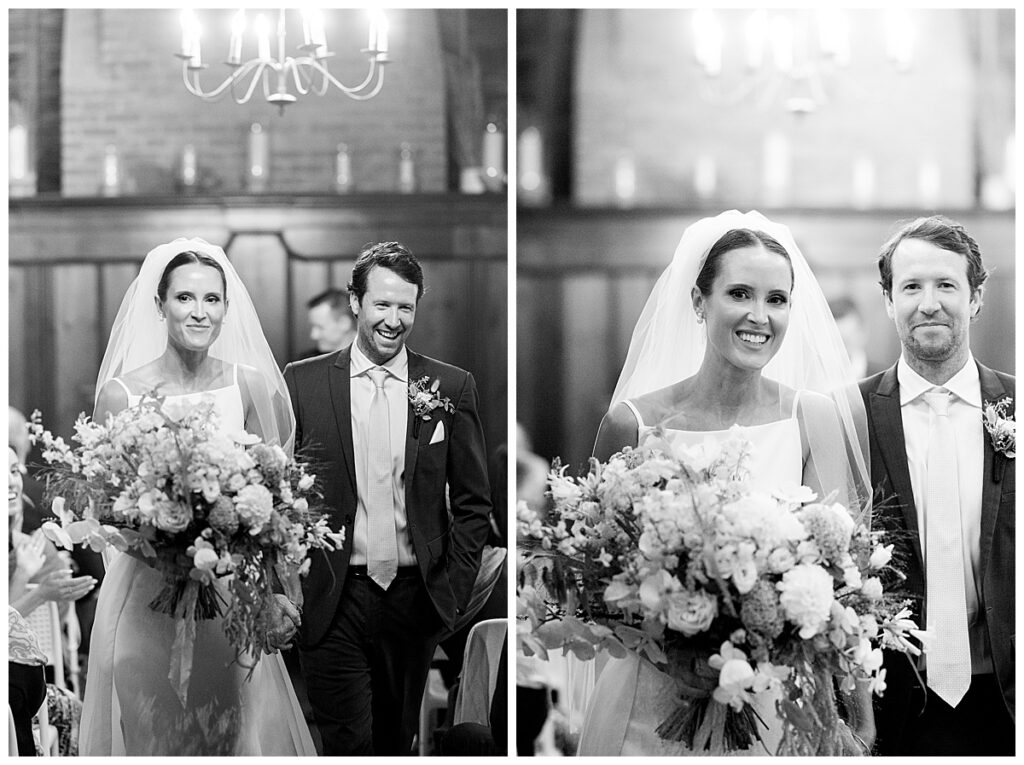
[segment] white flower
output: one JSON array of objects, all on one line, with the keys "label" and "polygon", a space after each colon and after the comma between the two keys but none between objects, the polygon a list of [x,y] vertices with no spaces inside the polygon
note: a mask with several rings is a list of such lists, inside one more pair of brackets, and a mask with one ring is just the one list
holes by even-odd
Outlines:
[{"label": "white flower", "polygon": [[263,485],[250,485],[243,488],[234,499],[240,520],[244,526],[248,527],[250,534],[257,535],[263,526],[270,518],[273,508],[273,498],[270,492]]},{"label": "white flower", "polygon": [[870,577],[864,581],[860,589],[861,593],[870,599],[876,600],[882,597],[883,591],[882,585],[880,579],[876,577]]},{"label": "white flower", "polygon": [[876,570],[881,568],[888,564],[892,558],[893,544],[883,546],[879,545],[871,554],[869,563],[871,568]]},{"label": "white flower", "polygon": [[209,547],[203,547],[196,550],[193,560],[194,566],[198,569],[212,570],[218,564],[219,558],[215,550]]},{"label": "white flower", "polygon": [[777,547],[769,554],[768,561],[768,570],[773,573],[783,573],[791,569],[796,563],[796,559],[792,552],[786,547]]},{"label": "white flower", "polygon": [[694,592],[684,590],[668,595],[668,602],[667,623],[669,628],[688,636],[695,635],[708,629],[717,614],[717,601],[715,597],[701,590]]},{"label": "white flower", "polygon": [[304,473],[297,483],[298,490],[303,491],[307,491],[313,487],[315,480],[314,476]]},{"label": "white flower", "polygon": [[860,572],[854,565],[843,569],[844,582],[847,586],[855,588],[860,588],[862,584],[862,581]]},{"label": "white flower", "polygon": [[753,558],[743,558],[737,562],[737,564],[733,571],[732,579],[739,593],[744,594],[748,593],[753,587],[758,579],[758,572],[755,564]]},{"label": "white flower", "polygon": [[777,587],[781,594],[780,601],[786,615],[790,620],[800,627],[800,637],[806,640],[822,631],[828,621],[833,600],[833,581],[831,576],[820,566],[801,564],[786,572]]}]

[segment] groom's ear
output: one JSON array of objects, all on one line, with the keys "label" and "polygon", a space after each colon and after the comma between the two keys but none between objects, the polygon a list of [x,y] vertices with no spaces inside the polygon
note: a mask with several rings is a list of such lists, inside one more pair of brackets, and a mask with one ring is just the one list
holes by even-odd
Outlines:
[{"label": "groom's ear", "polygon": [[973,322],[977,320],[980,315],[983,304],[983,286],[980,286],[973,291],[970,300],[970,306],[971,310],[970,321]]},{"label": "groom's ear", "polygon": [[887,315],[891,319],[895,319],[894,312],[894,308],[890,292],[883,289],[883,298]]},{"label": "groom's ear", "polygon": [[358,316],[360,306],[359,301],[355,294],[350,292],[349,294],[350,308],[352,312],[353,316]]}]

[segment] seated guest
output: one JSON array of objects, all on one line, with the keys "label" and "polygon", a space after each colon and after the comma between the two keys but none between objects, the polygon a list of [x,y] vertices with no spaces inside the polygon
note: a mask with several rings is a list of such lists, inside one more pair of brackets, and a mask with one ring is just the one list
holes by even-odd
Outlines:
[{"label": "seated guest", "polygon": [[9,625],[8,642],[9,664],[9,705],[14,721],[19,756],[34,756],[36,752],[32,729],[32,719],[46,698],[44,667],[48,661],[39,646],[35,635],[18,611],[9,606]]}]

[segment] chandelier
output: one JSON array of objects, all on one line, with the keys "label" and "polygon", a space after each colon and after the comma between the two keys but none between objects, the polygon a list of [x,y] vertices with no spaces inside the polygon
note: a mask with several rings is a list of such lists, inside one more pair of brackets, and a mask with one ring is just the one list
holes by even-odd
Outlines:
[{"label": "chandelier", "polygon": [[328,48],[322,14],[318,9],[300,10],[303,41],[295,57],[286,54],[286,9],[278,10],[276,29],[272,37],[270,20],[263,12],[255,16],[256,57],[242,61],[243,40],[248,24],[245,9],[238,10],[232,19],[226,64],[232,70],[221,83],[211,90],[204,90],[200,83],[200,72],[208,66],[202,62],[200,46],[201,29],[194,11],[187,9],[181,13],[182,44],[177,56],[181,59],[184,85],[191,94],[208,101],[218,100],[229,92],[236,103],[245,105],[262,85],[262,95],[268,103],[278,106],[283,114],[286,105],[296,102],[298,96],[314,93],[323,97],[333,86],[351,99],[368,100],[377,95],[383,86],[384,65],[388,63],[388,23],[382,10],[371,10],[367,46],[360,51],[368,59],[368,68],[364,80],[357,85],[347,86],[334,77],[327,68],[327,60],[335,55]]},{"label": "chandelier", "polygon": [[[692,24],[695,58],[704,75],[701,90],[702,96],[710,102],[731,105],[752,98],[764,106],[780,100],[788,111],[795,114],[812,113],[827,102],[828,85],[850,62],[850,36],[847,14],[840,10],[823,8],[815,10],[778,10],[758,9],[750,12],[743,23],[729,24],[738,39],[728,41],[721,16],[729,12],[735,21],[738,11],[718,13],[708,8],[693,11]],[[907,12],[901,9],[884,10],[878,30],[884,37],[886,56],[897,71],[908,71],[913,60],[914,28]]]}]

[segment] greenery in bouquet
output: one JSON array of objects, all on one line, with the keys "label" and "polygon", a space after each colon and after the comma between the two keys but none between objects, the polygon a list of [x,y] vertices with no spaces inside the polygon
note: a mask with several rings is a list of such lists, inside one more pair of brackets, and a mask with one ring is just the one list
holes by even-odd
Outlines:
[{"label": "greenery in bouquet", "polygon": [[[251,434],[223,432],[212,400],[185,407],[155,396],[144,396],[140,403],[109,416],[102,425],[81,414],[75,424],[74,448],[42,427],[39,411],[34,413],[29,427],[33,441],[42,447],[48,496],[61,523],[45,523],[43,532],[66,549],[81,543],[101,552],[108,545],[145,561],[163,574],[166,586],[149,606],[181,620],[175,654],[179,661],[198,620],[223,616],[225,632],[243,664],[247,655],[253,666],[270,647],[266,637],[277,608],[274,596],[275,582],[293,601],[300,601],[298,577],[308,570],[310,549],[340,549],[343,539],[314,508],[318,498],[315,479],[302,462],[289,457],[280,446],[264,444]],[[187,682],[189,653],[182,673]]]},{"label": "greenery in bouquet", "polygon": [[530,626],[520,633],[520,648],[527,656],[560,649],[587,660],[603,649],[618,657],[631,649],[676,677],[680,657],[704,656],[703,670],[718,678],[711,694],[685,686],[678,703],[658,729],[659,736],[714,755],[747,748],[761,739],[754,695],[769,693],[784,731],[778,754],[855,754],[858,745],[836,709],[834,686],[851,693],[859,680],[879,694],[885,689],[882,647],[919,655],[926,637],[911,620],[907,602],[881,584],[891,579],[892,545],[832,498],[818,499],[809,488],[794,485],[767,495],[753,490],[747,482],[751,445],[735,427],[725,442],[682,447],[670,444],[659,431],[601,463],[593,459],[588,474],[573,478],[557,462],[549,475],[550,510],[543,516],[520,503],[517,530],[521,549],[518,613]]}]

